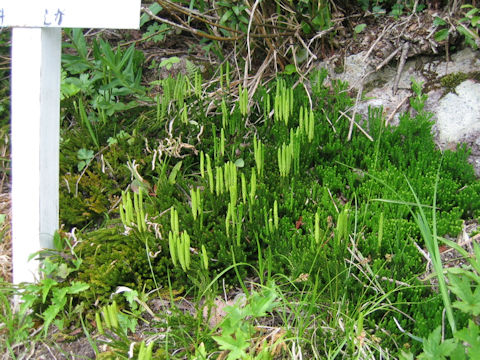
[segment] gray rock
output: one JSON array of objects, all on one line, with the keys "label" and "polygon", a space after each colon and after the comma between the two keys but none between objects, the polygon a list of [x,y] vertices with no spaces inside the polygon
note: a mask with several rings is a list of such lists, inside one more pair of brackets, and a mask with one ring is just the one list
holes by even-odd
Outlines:
[{"label": "gray rock", "polygon": [[458,143],[466,143],[472,150],[471,162],[474,166],[477,176],[480,176],[480,84],[472,80],[467,80],[461,83],[450,93],[442,87],[441,80],[445,75],[461,73],[467,76],[480,73],[480,52],[467,48],[451,55],[450,61],[446,61],[445,55],[436,57],[426,56],[420,56],[407,60],[398,83],[398,91],[394,94],[393,89],[396,73],[396,64],[384,66],[381,70],[373,72],[374,67],[365,56],[365,52],[349,56],[344,59],[343,73],[335,73],[334,61],[325,61],[318,66],[326,68],[329,72],[331,79],[338,79],[348,82],[352,88],[359,90],[363,81],[364,99],[357,104],[356,111],[365,121],[368,113],[368,107],[383,107],[388,124],[397,125],[400,113],[411,110],[409,106],[409,99],[412,95],[411,86],[411,78],[423,82],[428,95],[428,99],[425,105],[425,110],[433,114],[432,119],[435,123],[433,128],[436,141],[441,149],[455,149]]},{"label": "gray rock", "polygon": [[[435,112],[436,116],[436,126],[438,133],[438,139],[441,144],[446,144],[452,142],[458,143],[465,140],[472,133],[480,131],[480,84],[467,80],[457,86],[454,93],[449,93],[439,100],[438,107]],[[476,144],[479,139],[475,139]]]}]

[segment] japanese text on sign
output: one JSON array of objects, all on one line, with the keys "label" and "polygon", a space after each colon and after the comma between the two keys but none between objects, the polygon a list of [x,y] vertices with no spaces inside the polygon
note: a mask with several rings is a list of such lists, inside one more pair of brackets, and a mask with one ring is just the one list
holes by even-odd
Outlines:
[{"label": "japanese text on sign", "polygon": [[62,28],[100,28],[123,29],[139,29],[140,19],[141,0],[29,0],[0,0],[0,27],[49,28],[61,27]]},{"label": "japanese text on sign", "polygon": [[44,25],[46,26],[50,26],[53,24],[60,26],[62,25],[63,18],[64,14],[64,12],[59,9],[53,10],[45,9],[44,18]]},{"label": "japanese text on sign", "polygon": [[[61,26],[62,24],[65,13],[65,10],[63,10],[58,8],[56,9],[44,9],[44,13],[43,24],[45,26],[50,26],[54,25],[57,26]],[[4,25],[5,17],[5,10],[4,8],[0,8],[0,26]]]}]

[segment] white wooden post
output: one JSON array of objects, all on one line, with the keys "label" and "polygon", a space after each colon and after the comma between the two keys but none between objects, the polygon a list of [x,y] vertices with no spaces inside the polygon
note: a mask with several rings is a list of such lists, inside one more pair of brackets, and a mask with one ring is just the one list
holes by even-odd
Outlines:
[{"label": "white wooden post", "polygon": [[58,226],[59,194],[59,125],[60,103],[61,35],[61,27],[78,28],[103,28],[130,29],[139,28],[141,0],[0,0],[0,26],[13,27],[12,38],[11,120],[12,164],[12,227],[13,279],[14,283],[33,282],[38,274],[38,260],[27,261],[30,255],[44,248],[53,248],[53,235]]},{"label": "white wooden post", "polygon": [[59,120],[60,60],[61,28],[14,28],[12,34],[11,130],[12,152],[12,222],[13,278],[15,283],[32,280],[38,266],[36,261],[27,262],[29,255],[43,248],[52,248],[52,235],[58,227]]}]

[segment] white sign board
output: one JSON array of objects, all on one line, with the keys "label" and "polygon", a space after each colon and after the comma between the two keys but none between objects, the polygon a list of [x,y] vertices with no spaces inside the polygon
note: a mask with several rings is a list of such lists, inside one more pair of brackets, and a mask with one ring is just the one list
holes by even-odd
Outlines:
[{"label": "white sign board", "polygon": [[139,27],[140,4],[140,0],[33,0],[28,1],[16,0],[0,0],[0,26],[17,27],[51,27],[84,28],[99,28],[132,29]]},{"label": "white sign board", "polygon": [[11,124],[12,160],[12,237],[13,283],[33,282],[38,274],[38,260],[27,261],[30,255],[44,248],[53,248],[53,233],[58,229],[59,189],[59,125],[60,103],[61,35],[61,27],[98,28],[139,28],[141,0],[0,0],[0,27],[13,27],[12,36]]}]

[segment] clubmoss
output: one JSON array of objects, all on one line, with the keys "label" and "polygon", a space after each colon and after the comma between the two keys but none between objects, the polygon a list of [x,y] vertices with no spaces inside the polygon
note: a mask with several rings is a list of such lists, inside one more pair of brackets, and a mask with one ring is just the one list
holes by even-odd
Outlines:
[{"label": "clubmoss", "polygon": [[[149,229],[146,234],[131,233],[126,235],[121,227],[85,232],[76,250],[83,260],[82,268],[74,275],[92,285],[87,300],[105,299],[121,285],[150,291],[156,285],[167,286],[169,277],[174,288],[189,287],[207,274],[201,269],[199,250],[205,246],[209,261],[208,277],[213,278],[235,264],[246,263],[259,268],[260,257],[267,263],[272,274],[282,274],[293,280],[307,273],[332,293],[354,304],[368,292],[363,285],[379,279],[383,291],[390,292],[389,300],[400,305],[402,311],[418,314],[421,319],[438,318],[438,307],[423,306],[424,302],[439,304],[435,294],[414,280],[426,267],[415,245],[424,246],[414,215],[416,209],[398,202],[415,203],[414,191],[430,220],[437,174],[440,168],[436,209],[438,235],[456,235],[460,230],[462,221],[478,215],[480,210],[480,185],[467,161],[468,151],[464,148],[443,153],[437,150],[431,134],[432,123],[428,114],[402,114],[399,127],[385,127],[380,110],[371,111],[365,126],[373,141],[355,130],[351,141],[346,141],[351,123],[344,115],[355,101],[348,95],[348,84],[338,81],[325,85],[325,72],[318,72],[312,77],[313,139],[303,133],[300,109],[309,108],[309,99],[301,86],[293,89],[291,103],[282,110],[275,104],[277,88],[292,88],[296,78],[287,77],[254,95],[259,105],[250,107],[248,115],[242,114],[237,103],[226,97],[227,116],[219,111],[206,116],[197,99],[183,98],[187,105],[192,103],[191,121],[183,122],[176,112],[165,114],[172,118],[169,126],[154,126],[156,132],[132,133],[131,141],[124,140],[104,151],[103,160],[109,163],[108,171],[103,171],[102,159],[95,159],[82,177],[74,170],[78,143],[64,154],[72,164],[64,169],[66,182],[62,189],[62,219],[71,225],[88,222],[108,211],[113,223],[118,212],[113,205],[120,190],[142,186],[147,189],[143,206]],[[179,232],[187,231],[190,237],[191,271],[185,272],[173,265],[168,246],[168,235],[171,228],[169,212],[172,207],[178,212]],[[238,285],[238,278],[245,279],[258,275],[246,266],[239,266],[222,276],[230,286]],[[380,310],[369,319],[387,332],[398,332],[396,324]],[[403,327],[418,336],[426,336],[431,328],[402,319]],[[261,142],[264,152],[261,172],[255,155],[254,140]],[[274,107],[289,114],[288,123],[269,116]],[[354,248],[362,254],[363,263],[353,259],[355,267],[346,262]],[[281,174],[279,158],[293,163],[286,177]],[[192,191],[197,189],[199,211],[192,212]],[[415,283],[412,289],[395,291],[398,283]],[[71,193],[78,179],[80,196],[74,198]],[[149,258],[146,254],[146,244],[157,256]],[[140,127],[147,129],[150,120],[144,117]],[[210,161],[211,175],[207,174],[205,158]],[[173,144],[183,144],[181,151],[173,151]],[[367,264],[372,272],[359,271]],[[402,335],[400,343],[408,341],[408,336]],[[280,155],[279,148],[287,149],[285,155]],[[201,166],[201,151],[205,159]]]}]

